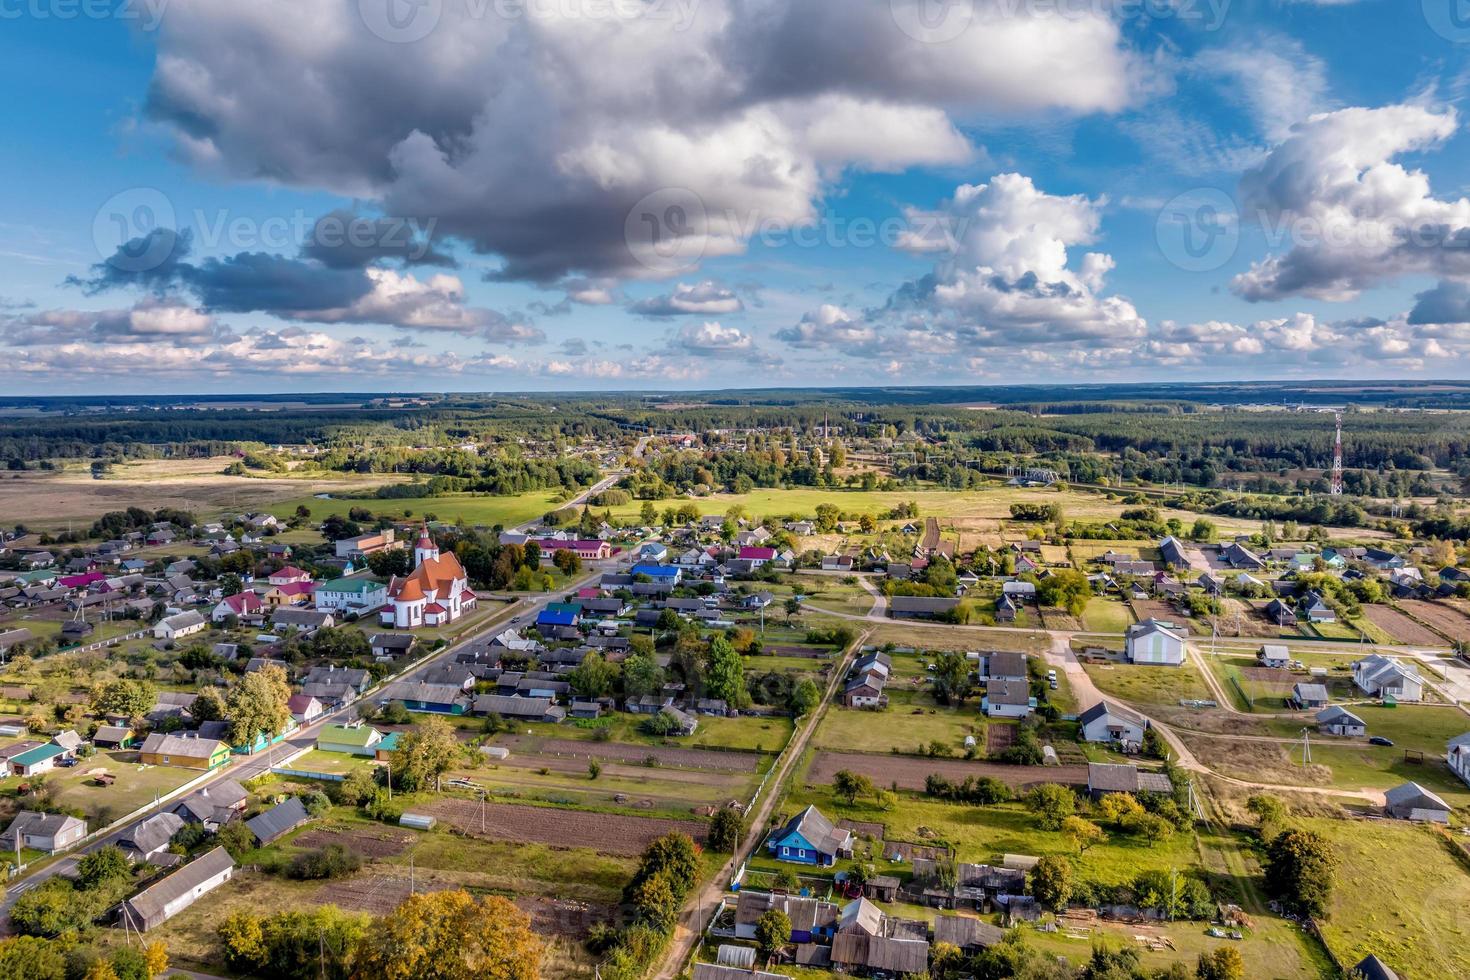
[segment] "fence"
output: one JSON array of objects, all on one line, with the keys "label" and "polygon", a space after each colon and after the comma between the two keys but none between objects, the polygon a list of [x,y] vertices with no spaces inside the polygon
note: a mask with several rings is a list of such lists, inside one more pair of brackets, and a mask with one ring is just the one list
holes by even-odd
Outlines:
[{"label": "fence", "polygon": [[324,781],[343,781],[347,778],[345,774],[321,772],[274,766],[269,771],[274,774]]},{"label": "fence", "polygon": [[1253,699],[1245,690],[1240,682],[1239,676],[1238,672],[1232,670],[1228,677],[1235,691],[1246,707],[1248,711],[1254,711],[1254,703]]}]

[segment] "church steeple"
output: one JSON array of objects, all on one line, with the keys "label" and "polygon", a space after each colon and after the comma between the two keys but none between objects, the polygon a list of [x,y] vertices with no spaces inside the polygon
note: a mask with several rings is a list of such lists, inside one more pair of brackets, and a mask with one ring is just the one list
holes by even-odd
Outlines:
[{"label": "church steeple", "polygon": [[422,527],[421,533],[415,548],[415,567],[419,566],[428,561],[439,558],[440,552],[430,536],[426,522]]}]

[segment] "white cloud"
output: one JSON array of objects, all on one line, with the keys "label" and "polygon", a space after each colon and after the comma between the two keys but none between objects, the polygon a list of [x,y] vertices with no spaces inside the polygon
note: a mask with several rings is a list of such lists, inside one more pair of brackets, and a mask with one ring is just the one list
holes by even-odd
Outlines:
[{"label": "white cloud", "polygon": [[645,316],[659,317],[685,315],[717,316],[737,313],[744,310],[744,303],[734,291],[715,282],[709,280],[692,284],[678,283],[671,293],[647,298],[632,305],[629,311]]},{"label": "white cloud", "polygon": [[347,306],[324,309],[272,311],[282,318],[324,323],[380,323],[411,330],[448,332],[479,337],[489,341],[511,343],[539,343],[546,339],[539,329],[509,318],[495,310],[466,306],[464,286],[458,277],[439,273],[423,281],[410,274],[378,266],[362,270],[371,283],[371,290]]}]

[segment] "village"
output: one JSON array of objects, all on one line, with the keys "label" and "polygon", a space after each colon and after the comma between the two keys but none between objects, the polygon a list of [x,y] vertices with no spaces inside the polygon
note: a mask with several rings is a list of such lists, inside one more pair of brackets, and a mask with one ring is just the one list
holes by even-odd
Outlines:
[{"label": "village", "polygon": [[[631,500],[640,455],[695,452],[680,435],[600,456],[618,467],[544,517],[494,527],[430,516],[420,504],[295,500],[199,522],[165,510],[107,517],[114,538],[61,543],[33,530],[6,537],[0,557],[0,758],[10,930],[47,939],[77,929],[99,956],[139,938],[165,944],[174,965],[201,973],[266,969],[230,944],[240,923],[292,905],[331,910],[359,927],[417,895],[457,890],[509,896],[545,943],[544,975],[667,976],[965,975],[992,962],[1120,963],[1213,976],[1453,976],[1464,954],[1406,911],[1428,889],[1448,903],[1470,897],[1464,810],[1470,803],[1470,573],[1452,545],[1315,527],[1201,518],[1029,473],[960,493],[915,487],[900,491],[771,492],[759,504],[694,492],[675,508]],[[1374,872],[1386,848],[1406,871],[1383,884],[1406,932],[1388,937],[1348,883]],[[684,840],[698,859],[681,887],[653,897],[635,887]],[[1108,538],[1062,524],[1062,508],[1116,532]],[[628,946],[630,920],[660,935],[651,948]],[[120,869],[101,886],[91,879],[99,852]],[[1315,856],[1291,864],[1286,842]]]}]

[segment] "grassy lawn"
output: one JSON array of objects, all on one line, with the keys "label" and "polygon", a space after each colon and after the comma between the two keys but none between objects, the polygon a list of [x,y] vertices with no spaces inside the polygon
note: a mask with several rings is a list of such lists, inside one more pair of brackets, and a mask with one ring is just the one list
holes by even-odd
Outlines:
[{"label": "grassy lawn", "polygon": [[828,710],[815,734],[813,744],[817,747],[836,751],[887,752],[894,750],[911,753],[927,743],[938,740],[959,751],[966,735],[974,735],[983,748],[986,720],[978,713],[978,700],[971,701],[964,709],[945,708],[917,702],[906,692],[894,692],[887,710],[850,709],[835,705]]},{"label": "grassy lawn", "polygon": [[[667,746],[681,748],[716,748],[760,751],[772,754],[779,752],[789,740],[795,723],[788,717],[767,717],[745,716],[733,719],[698,715],[699,726],[694,735],[686,739],[667,739],[646,734],[639,730],[643,717],[621,712],[604,715],[605,724],[584,727],[569,723],[563,724],[516,723],[511,727],[515,734],[530,734],[541,738],[595,740],[603,729],[610,732],[609,741],[642,746]],[[463,727],[480,728],[481,719],[468,719]]]},{"label": "grassy lawn", "polygon": [[473,494],[450,494],[433,497],[382,499],[335,499],[325,500],[310,496],[287,500],[270,506],[269,511],[279,517],[292,515],[299,504],[311,510],[312,520],[319,521],[330,515],[345,515],[352,507],[363,507],[380,516],[420,518],[432,514],[438,520],[449,522],[463,521],[472,525],[517,525],[535,519],[560,506],[555,493],[543,490],[520,495],[500,496]]},{"label": "grassy lawn", "polygon": [[1189,659],[1180,667],[1125,664],[1087,664],[1085,669],[1095,684],[1102,692],[1127,701],[1148,704],[1177,705],[1181,699],[1212,699],[1213,695],[1198,672],[1199,668]]},{"label": "grassy lawn", "polygon": [[1324,938],[1341,961],[1352,965],[1371,952],[1406,977],[1462,977],[1470,974],[1470,922],[1466,918],[1470,903],[1470,873],[1446,851],[1446,844],[1430,829],[1392,821],[1370,824],[1319,819],[1302,821],[1309,828],[1333,840],[1341,863],[1329,913],[1323,925]]},{"label": "grassy lawn", "polygon": [[1183,963],[1192,974],[1200,953],[1211,951],[1223,945],[1235,946],[1244,958],[1247,977],[1308,978],[1314,980],[1325,975],[1326,961],[1319,962],[1320,954],[1292,923],[1280,919],[1263,917],[1255,920],[1256,925],[1242,942],[1207,936],[1205,923],[1189,922],[1149,924],[1148,934],[1166,936],[1175,948],[1171,950],[1151,951],[1133,940],[1136,929],[1122,924],[1100,923],[1083,933],[1071,934],[1067,931],[1045,932],[1028,927],[1024,931],[1027,945],[1050,955],[1065,957],[1071,963],[1083,963],[1090,957],[1093,943],[1098,942],[1116,948],[1131,946],[1139,948],[1141,965],[1150,970],[1161,970],[1173,963]]},{"label": "grassy lawn", "polygon": [[1120,601],[1101,597],[1092,597],[1088,602],[1082,617],[1084,625],[1088,631],[1123,634],[1134,620],[1126,605]]},{"label": "grassy lawn", "polygon": [[346,753],[313,750],[292,761],[288,768],[309,772],[346,775],[356,769],[371,766],[375,763],[371,757],[354,755]]},{"label": "grassy lawn", "polygon": [[[127,814],[201,775],[203,771],[163,766],[139,767],[135,751],[100,752],[70,769],[56,769],[46,774],[46,783],[55,789],[54,803],[64,809],[78,808],[86,815],[91,830]],[[95,768],[104,768],[118,777],[111,787],[97,786],[83,774]],[[21,777],[9,777],[0,781],[0,794],[14,796],[19,786],[28,780]]]}]

